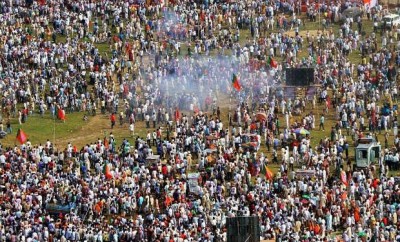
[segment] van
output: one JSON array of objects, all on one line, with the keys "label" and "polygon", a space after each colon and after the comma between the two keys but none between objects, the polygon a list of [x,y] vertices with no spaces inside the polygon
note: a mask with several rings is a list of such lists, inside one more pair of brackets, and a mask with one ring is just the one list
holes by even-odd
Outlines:
[{"label": "van", "polygon": [[382,26],[385,28],[391,28],[400,24],[400,16],[396,14],[390,14],[385,16],[384,16],[382,20]]}]

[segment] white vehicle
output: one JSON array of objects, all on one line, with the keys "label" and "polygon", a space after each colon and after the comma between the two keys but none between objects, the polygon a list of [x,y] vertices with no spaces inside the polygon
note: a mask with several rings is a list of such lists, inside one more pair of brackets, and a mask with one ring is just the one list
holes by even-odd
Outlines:
[{"label": "white vehicle", "polygon": [[385,28],[390,28],[396,26],[398,26],[400,23],[400,16],[396,14],[390,14],[385,16],[384,16],[382,20],[382,26]]}]

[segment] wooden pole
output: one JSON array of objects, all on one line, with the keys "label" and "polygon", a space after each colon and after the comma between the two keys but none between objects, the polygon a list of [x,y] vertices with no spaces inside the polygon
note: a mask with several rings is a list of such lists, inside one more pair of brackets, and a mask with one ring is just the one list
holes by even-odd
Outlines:
[{"label": "wooden pole", "polygon": [[56,127],[55,122],[56,118],[54,117],[56,117],[54,113],[53,118],[53,148],[56,142]]}]

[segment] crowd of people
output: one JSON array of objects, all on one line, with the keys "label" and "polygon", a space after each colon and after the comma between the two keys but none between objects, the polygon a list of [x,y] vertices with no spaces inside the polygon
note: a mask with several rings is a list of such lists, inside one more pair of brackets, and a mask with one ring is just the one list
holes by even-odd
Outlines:
[{"label": "crowd of people", "polygon": [[[0,78],[2,117],[0,128],[12,134],[12,121],[18,119],[19,126],[30,121],[29,116],[34,114],[58,116],[59,112],[83,112],[85,121],[92,115],[110,115],[113,129],[124,124],[133,139],[116,140],[113,133],[79,148],[70,142],[64,150],[56,149],[49,139],[41,144],[32,144],[29,140],[21,146],[0,148],[0,241],[227,241],[227,219],[239,216],[256,216],[259,222],[261,239],[280,241],[399,241],[400,190],[399,181],[390,171],[399,166],[400,139],[397,132],[397,79],[396,70],[400,63],[397,27],[377,29],[388,10],[379,5],[370,8],[361,1],[296,1],[292,0],[202,1],[171,0],[167,1],[129,1],[8,0],[0,2]],[[348,150],[364,136],[382,142],[382,153],[375,164],[363,170],[355,170]],[[314,68],[315,84],[302,90],[285,85],[285,68]],[[135,136],[136,122],[146,122],[146,137]],[[346,18],[341,12],[355,6],[364,14]],[[314,148],[312,139],[314,133],[326,133]],[[359,54],[355,63],[353,51]]]}]

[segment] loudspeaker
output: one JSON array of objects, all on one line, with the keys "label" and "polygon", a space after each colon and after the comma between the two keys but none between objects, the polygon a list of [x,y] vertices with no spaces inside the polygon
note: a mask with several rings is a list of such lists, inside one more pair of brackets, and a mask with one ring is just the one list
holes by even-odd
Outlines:
[{"label": "loudspeaker", "polygon": [[314,84],[314,68],[289,68],[287,69],[286,70],[286,85],[293,86],[308,86]]},{"label": "loudspeaker", "polygon": [[227,218],[227,242],[260,242],[260,234],[261,234],[258,217],[254,216],[250,217],[239,217]]}]

